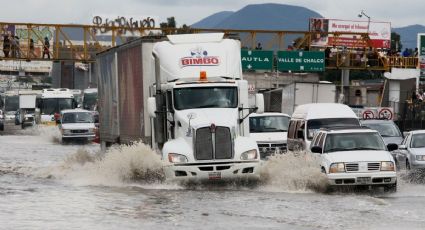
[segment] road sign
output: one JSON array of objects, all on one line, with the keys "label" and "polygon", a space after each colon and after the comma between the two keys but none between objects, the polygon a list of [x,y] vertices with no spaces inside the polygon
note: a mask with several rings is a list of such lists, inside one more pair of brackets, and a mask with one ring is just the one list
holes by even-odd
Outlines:
[{"label": "road sign", "polygon": [[243,70],[272,70],[273,64],[273,51],[257,50],[241,50],[241,56],[242,66]]},{"label": "road sign", "polygon": [[289,71],[325,71],[325,56],[324,52],[318,51],[279,51],[277,56],[278,56],[277,64],[278,70]]},{"label": "road sign", "polygon": [[381,108],[378,114],[379,118],[383,119],[392,120],[393,118],[393,113],[392,108]]},{"label": "road sign", "polygon": [[362,118],[365,119],[373,119],[375,118],[375,114],[374,111],[370,110],[364,110],[362,113]]}]

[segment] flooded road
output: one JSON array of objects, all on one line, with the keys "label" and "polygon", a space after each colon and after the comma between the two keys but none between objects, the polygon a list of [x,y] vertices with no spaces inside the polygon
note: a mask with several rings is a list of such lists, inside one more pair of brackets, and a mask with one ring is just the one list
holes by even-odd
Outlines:
[{"label": "flooded road", "polygon": [[293,162],[285,163],[273,162],[265,172],[269,180],[258,186],[192,186],[188,188],[175,184],[162,182],[159,170],[162,165],[159,158],[142,145],[113,150],[104,156],[99,154],[99,145],[94,144],[84,145],[61,145],[55,130],[44,130],[41,135],[29,132],[18,135],[0,135],[0,229],[242,229],[401,229],[423,229],[425,225],[425,184],[411,184],[400,179],[398,192],[393,194],[362,192],[363,193],[341,192],[329,194],[311,190],[309,187],[320,187],[321,179],[314,170],[301,170]]}]

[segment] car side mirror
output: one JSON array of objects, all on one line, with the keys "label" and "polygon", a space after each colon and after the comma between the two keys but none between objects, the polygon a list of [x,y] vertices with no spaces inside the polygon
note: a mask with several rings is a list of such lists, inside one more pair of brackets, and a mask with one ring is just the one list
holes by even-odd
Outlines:
[{"label": "car side mirror", "polygon": [[156,104],[156,98],[154,97],[149,97],[147,101],[148,107],[147,106],[149,116],[152,118],[155,118],[156,116],[156,109],[157,111]]},{"label": "car side mirror", "polygon": [[313,153],[317,153],[322,154],[322,148],[319,146],[314,146],[311,148],[311,152]]},{"label": "car side mirror", "polygon": [[400,145],[399,144],[398,149],[402,150],[406,150],[407,148],[407,146],[405,145]]},{"label": "car side mirror", "polygon": [[390,152],[398,149],[399,148],[397,144],[391,143],[387,145],[388,152],[389,150]]}]

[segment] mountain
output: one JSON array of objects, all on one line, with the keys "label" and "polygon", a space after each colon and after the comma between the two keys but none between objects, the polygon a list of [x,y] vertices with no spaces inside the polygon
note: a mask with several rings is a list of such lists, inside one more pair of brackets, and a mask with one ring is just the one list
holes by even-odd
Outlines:
[{"label": "mountain", "polygon": [[192,25],[192,27],[199,28],[208,28],[231,29],[255,29],[262,30],[260,29],[269,30],[299,30],[304,31],[308,30],[309,18],[316,17],[322,17],[319,13],[303,7],[281,4],[268,3],[266,4],[254,4],[248,5],[235,12],[229,12],[227,11],[214,14]]},{"label": "mountain", "polygon": [[235,12],[229,11],[223,11],[216,13],[205,18],[201,20],[196,23],[191,25],[191,27],[196,28],[204,28],[208,29],[215,28],[215,26],[228,17],[234,13]]},{"label": "mountain", "polygon": [[404,27],[396,28],[392,28],[392,31],[397,33],[400,35],[402,44],[403,44],[403,49],[406,48],[412,48],[412,49],[417,47],[417,34],[420,33],[425,33],[425,26],[416,24],[417,25],[412,25]]}]

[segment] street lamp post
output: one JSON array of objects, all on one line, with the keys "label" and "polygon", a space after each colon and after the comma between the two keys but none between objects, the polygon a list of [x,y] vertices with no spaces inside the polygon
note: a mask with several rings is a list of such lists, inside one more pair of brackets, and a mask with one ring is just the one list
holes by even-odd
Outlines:
[{"label": "street lamp post", "polygon": [[365,10],[361,10],[361,13],[358,14],[359,19],[360,18],[363,16],[364,16],[368,18],[367,30],[367,34],[369,38],[369,31],[370,23],[371,19],[370,16],[367,15],[364,11]]}]

